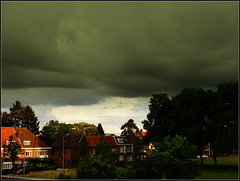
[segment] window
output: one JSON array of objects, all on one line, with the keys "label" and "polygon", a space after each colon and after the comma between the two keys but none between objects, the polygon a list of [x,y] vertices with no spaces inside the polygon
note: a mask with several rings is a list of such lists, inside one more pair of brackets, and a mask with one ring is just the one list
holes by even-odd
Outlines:
[{"label": "window", "polygon": [[30,145],[30,141],[23,141],[23,144],[26,145]]},{"label": "window", "polygon": [[120,146],[120,153],[123,153],[124,151],[124,146]]},{"label": "window", "polygon": [[118,142],[120,143],[124,143],[124,138],[118,138]]},{"label": "window", "polygon": [[42,151],[38,151],[38,156],[46,156],[47,154],[47,150],[40,150]]},{"label": "window", "polygon": [[127,146],[127,153],[130,153],[131,151],[131,147],[129,146]]},{"label": "window", "polygon": [[5,162],[7,163],[3,163],[3,169],[12,169],[12,163],[10,162]]},{"label": "window", "polygon": [[74,165],[74,160],[72,160],[72,165]]},{"label": "window", "polygon": [[93,149],[93,154],[95,154],[95,149]]},{"label": "window", "polygon": [[130,162],[132,161],[132,155],[128,155],[127,157],[127,161]]},{"label": "window", "polygon": [[124,146],[124,153],[126,153],[126,146]]},{"label": "window", "polygon": [[31,157],[31,151],[26,151],[25,154],[26,157]]},{"label": "window", "polygon": [[119,157],[119,161],[124,161],[124,155],[120,155]]}]

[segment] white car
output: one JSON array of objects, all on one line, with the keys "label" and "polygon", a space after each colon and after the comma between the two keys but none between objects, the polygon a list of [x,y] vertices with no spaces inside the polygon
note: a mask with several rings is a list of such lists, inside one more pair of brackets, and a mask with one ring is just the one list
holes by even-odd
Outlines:
[{"label": "white car", "polygon": [[[207,158],[209,156],[205,155],[202,155],[202,158]],[[200,155],[199,155],[197,156],[196,157],[196,158],[200,158]]]}]

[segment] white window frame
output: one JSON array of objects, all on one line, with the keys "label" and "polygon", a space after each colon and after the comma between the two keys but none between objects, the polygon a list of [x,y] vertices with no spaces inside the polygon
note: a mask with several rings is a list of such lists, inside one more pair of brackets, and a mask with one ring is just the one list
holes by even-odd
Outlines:
[{"label": "white window frame", "polygon": [[127,153],[131,153],[131,147],[129,146],[127,146]]},{"label": "white window frame", "polygon": [[124,146],[124,153],[126,153],[126,146]]},{"label": "white window frame", "polygon": [[30,141],[23,141],[23,144],[26,145],[30,145]]},{"label": "white window frame", "polygon": [[119,155],[119,161],[124,161],[124,155]]},{"label": "white window frame", "polygon": [[118,138],[118,143],[124,143],[124,138]]},{"label": "white window frame", "polygon": [[12,169],[12,162],[3,162],[3,169]]},{"label": "white window frame", "polygon": [[124,153],[124,146],[120,146],[120,147],[119,150],[120,148],[120,153]]},{"label": "white window frame", "polygon": [[[25,157],[31,157],[32,153],[31,155],[32,151],[25,151]],[[26,154],[29,153],[29,155]]]},{"label": "white window frame", "polygon": [[46,150],[38,150],[38,156],[44,156],[48,155],[48,151]]}]

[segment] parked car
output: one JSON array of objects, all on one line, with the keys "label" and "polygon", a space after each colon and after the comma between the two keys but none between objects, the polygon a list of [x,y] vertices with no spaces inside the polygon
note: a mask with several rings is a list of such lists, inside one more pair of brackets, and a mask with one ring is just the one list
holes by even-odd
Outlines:
[{"label": "parked car", "polygon": [[[202,155],[202,158],[207,158],[209,156],[205,155]],[[199,155],[197,156],[196,157],[196,158],[200,158],[200,155]]]}]

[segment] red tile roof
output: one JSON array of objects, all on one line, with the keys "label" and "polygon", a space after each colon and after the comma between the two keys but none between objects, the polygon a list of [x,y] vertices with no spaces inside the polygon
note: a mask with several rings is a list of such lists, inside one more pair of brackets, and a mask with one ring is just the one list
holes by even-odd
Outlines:
[{"label": "red tile roof", "polygon": [[15,129],[14,131],[13,127],[1,127],[1,148],[3,148],[3,144],[6,144],[6,141],[9,141],[9,138],[12,134],[13,136],[13,141],[16,141],[19,145],[20,143],[15,133]]},{"label": "red tile roof", "polygon": [[[49,146],[45,143],[39,138],[28,129],[25,127],[14,127],[15,130],[18,134],[19,139],[20,137],[21,142],[26,141],[30,141],[30,145],[24,145],[25,148],[42,147],[47,147]],[[25,137],[26,135],[26,139],[25,141]],[[24,133],[19,133],[22,132]]]},{"label": "red tile roof", "polygon": [[[96,135],[93,135],[89,136],[85,136],[88,142],[88,147],[95,147],[99,144],[101,136]],[[107,141],[105,142],[112,147],[117,147],[117,146],[116,142],[115,142],[113,137],[111,136],[103,136],[103,141]]]}]

